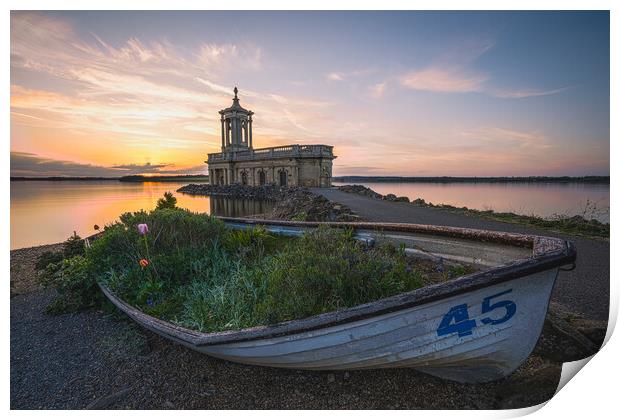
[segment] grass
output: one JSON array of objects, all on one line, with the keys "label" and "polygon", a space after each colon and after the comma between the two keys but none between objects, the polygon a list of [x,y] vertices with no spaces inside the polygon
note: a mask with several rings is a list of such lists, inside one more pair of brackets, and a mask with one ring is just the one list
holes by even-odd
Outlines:
[{"label": "grass", "polygon": [[[80,253],[64,256],[59,263],[47,256],[49,263],[42,272],[43,283],[58,290],[59,297],[53,308],[54,312],[79,310],[97,304],[100,295],[95,282],[103,282],[119,297],[148,314],[196,330],[208,332],[236,329],[300,318],[357,305],[418,288],[430,282],[441,281],[471,272],[470,267],[458,267],[445,271],[407,256],[403,249],[388,244],[370,245],[356,239],[351,230],[340,230],[326,227],[312,230],[297,238],[275,236],[260,225],[247,230],[231,230],[216,218],[171,207],[169,198],[155,211],[122,214],[119,222],[105,227],[103,234],[87,248],[82,246]],[[138,224],[148,224],[149,233],[140,236]],[[78,243],[79,238],[72,238],[72,245]]]},{"label": "grass", "polygon": [[592,217],[593,213],[597,211],[595,205],[588,201],[582,214],[571,216],[561,214],[557,214],[549,218],[544,218],[533,215],[523,215],[510,212],[496,212],[492,210],[479,210],[442,204],[435,205],[431,203],[423,203],[424,206],[442,209],[457,213],[488,219],[518,224],[560,233],[588,237],[594,239],[609,239],[610,231],[610,223],[603,223]]}]

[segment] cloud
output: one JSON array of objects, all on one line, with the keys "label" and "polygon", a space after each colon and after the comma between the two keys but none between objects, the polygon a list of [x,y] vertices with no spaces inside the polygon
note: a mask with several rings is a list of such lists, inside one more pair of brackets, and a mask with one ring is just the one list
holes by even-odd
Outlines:
[{"label": "cloud", "polygon": [[546,90],[528,88],[516,89],[496,89],[487,86],[489,79],[487,75],[462,69],[444,69],[436,67],[431,67],[423,70],[410,72],[401,77],[401,84],[406,87],[413,90],[427,91],[449,93],[468,93],[475,92],[502,99],[517,99],[552,95],[564,92],[570,88],[566,87]]},{"label": "cloud", "polygon": [[482,90],[487,77],[482,74],[468,73],[461,70],[434,68],[429,68],[422,70],[409,72],[401,78],[401,83],[406,87],[410,89],[427,91],[457,93],[474,92],[478,92]]},{"label": "cloud", "polygon": [[481,41],[477,40],[465,40],[458,43],[458,48],[454,48],[439,55],[432,65],[406,73],[399,78],[401,85],[413,90],[447,93],[479,93],[498,98],[507,99],[516,99],[551,95],[563,92],[569,88],[565,87],[552,89],[515,88],[499,88],[490,86],[492,80],[488,74],[474,68],[474,64],[476,60],[494,48],[495,43],[488,40]]},{"label": "cloud", "polygon": [[262,67],[262,49],[249,45],[245,46],[241,46],[233,44],[226,44],[220,45],[213,43],[206,43],[201,46],[198,53],[199,62],[210,69],[216,67],[229,67],[232,65],[243,68],[254,70],[260,70]]},{"label": "cloud", "polygon": [[528,89],[514,90],[493,90],[489,92],[492,96],[499,98],[516,99],[552,95],[556,94],[561,93],[569,89],[569,87],[562,87],[562,88],[547,90]]},{"label": "cloud", "polygon": [[138,164],[134,163],[113,165],[108,167],[104,166],[63,160],[57,160],[44,157],[35,154],[12,151],[10,156],[11,162],[11,176],[22,176],[26,177],[39,176],[80,176],[103,177],[117,177],[135,174],[187,174],[206,173],[206,168],[202,165],[185,168],[172,169],[170,164]]},{"label": "cloud", "polygon": [[496,150],[500,150],[512,156],[524,153],[528,154],[532,153],[537,154],[552,148],[549,139],[544,134],[538,131],[528,131],[509,129],[498,127],[480,127],[463,131],[459,133],[461,137],[465,138],[470,147],[478,148],[490,151]]},{"label": "cloud", "polygon": [[158,172],[162,169],[166,167],[170,166],[170,164],[156,164],[152,165],[149,161],[148,163],[142,165],[133,163],[131,164],[125,164],[115,165],[110,168],[113,169],[118,169],[130,171],[135,173],[152,172]]},{"label": "cloud", "polygon": [[363,69],[359,70],[355,70],[347,72],[331,72],[326,75],[326,79],[329,81],[344,81],[351,78],[367,75],[375,72],[375,69]]},{"label": "cloud", "polygon": [[330,73],[326,76],[328,80],[333,81],[343,81],[345,77],[342,73],[341,73],[334,72]]},{"label": "cloud", "polygon": [[372,85],[370,88],[370,92],[371,96],[375,98],[379,98],[383,96],[384,95],[387,84],[387,82],[383,82]]}]

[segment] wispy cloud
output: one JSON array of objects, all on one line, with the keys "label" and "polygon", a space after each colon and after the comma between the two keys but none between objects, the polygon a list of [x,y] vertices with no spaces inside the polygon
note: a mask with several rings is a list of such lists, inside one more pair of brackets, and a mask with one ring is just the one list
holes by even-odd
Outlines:
[{"label": "wispy cloud", "polygon": [[549,149],[551,146],[548,137],[539,131],[528,131],[502,128],[500,127],[479,127],[479,128],[463,131],[459,134],[471,144],[473,144],[477,147],[483,146],[487,149],[499,149],[514,152],[518,149],[529,151],[538,152]]},{"label": "wispy cloud", "polygon": [[409,72],[400,78],[401,84],[406,87],[413,90],[427,91],[449,93],[468,93],[475,92],[498,98],[507,99],[517,99],[552,95],[564,92],[570,88],[564,87],[553,89],[536,89],[532,88],[502,89],[493,88],[489,86],[489,76],[483,73],[461,68],[449,68],[431,67],[421,70]]},{"label": "wispy cloud", "polygon": [[199,63],[210,69],[216,66],[224,66],[228,67],[232,65],[252,70],[260,70],[262,67],[262,51],[259,47],[249,46],[240,47],[240,46],[233,44],[218,45],[213,43],[207,43],[202,45],[198,53]]},{"label": "wispy cloud", "polygon": [[423,70],[410,72],[401,78],[401,83],[409,89],[439,92],[461,93],[466,92],[478,92],[482,90],[487,77],[481,74],[469,73],[458,70],[435,68],[428,68]]},{"label": "wispy cloud", "polygon": [[375,69],[367,68],[366,69],[354,70],[345,72],[337,71],[331,72],[326,75],[326,79],[329,81],[334,81],[338,82],[343,81],[362,76],[370,74],[375,73]]},{"label": "wispy cloud", "polygon": [[516,99],[552,95],[563,92],[569,88],[565,87],[548,89],[520,88],[501,88],[493,87],[491,77],[488,73],[475,68],[474,64],[478,59],[496,46],[494,42],[488,40],[482,41],[471,40],[463,41],[455,48],[441,54],[435,59],[435,63],[429,66],[406,73],[400,77],[400,83],[407,88],[414,90],[447,93],[479,93],[498,98],[509,99]]},{"label": "wispy cloud", "polygon": [[492,96],[500,98],[515,99],[543,96],[553,95],[567,91],[570,87],[562,87],[562,88],[546,90],[530,89],[506,90],[492,90],[488,93],[492,95]]}]

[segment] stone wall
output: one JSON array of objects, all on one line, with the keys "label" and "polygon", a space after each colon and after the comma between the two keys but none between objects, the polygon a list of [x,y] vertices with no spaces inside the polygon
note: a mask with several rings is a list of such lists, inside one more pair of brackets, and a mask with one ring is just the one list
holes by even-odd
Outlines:
[{"label": "stone wall", "polygon": [[286,176],[286,185],[291,186],[320,187],[331,187],[331,159],[318,158],[293,158],[232,162],[225,162],[210,164],[209,169],[210,180],[215,184],[229,185],[235,183],[256,186],[261,186],[261,174],[263,172],[265,184],[280,185],[283,180],[282,176]]}]

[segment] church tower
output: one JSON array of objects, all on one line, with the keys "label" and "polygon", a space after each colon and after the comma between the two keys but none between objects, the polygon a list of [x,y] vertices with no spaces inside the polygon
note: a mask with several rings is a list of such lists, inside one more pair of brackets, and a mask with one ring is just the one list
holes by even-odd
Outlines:
[{"label": "church tower", "polygon": [[221,130],[222,152],[227,152],[240,151],[252,149],[252,118],[253,112],[245,109],[239,105],[238,90],[235,86],[234,93],[233,104],[228,108],[219,111],[221,118]]},{"label": "church tower", "polygon": [[263,148],[253,148],[252,129],[253,112],[242,107],[239,102],[237,86],[235,87],[232,106],[219,111],[221,119],[221,151],[217,153],[209,153],[207,161],[209,174],[209,182],[214,185],[226,185],[237,184],[253,186],[275,185],[286,186],[327,187],[331,186],[332,162],[336,157],[333,153],[333,146],[322,144],[292,144]]}]

